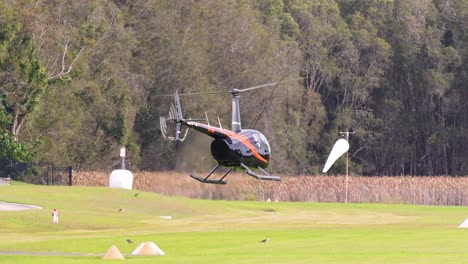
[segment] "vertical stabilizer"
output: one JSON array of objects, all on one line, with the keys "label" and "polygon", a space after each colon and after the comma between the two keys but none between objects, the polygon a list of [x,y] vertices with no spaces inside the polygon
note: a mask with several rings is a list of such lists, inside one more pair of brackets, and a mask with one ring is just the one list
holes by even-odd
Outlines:
[{"label": "vertical stabilizer", "polygon": [[174,94],[175,101],[176,113],[176,122],[181,122],[183,119],[182,111],[180,101],[179,95],[177,89]]},{"label": "vertical stabilizer", "polygon": [[177,121],[176,128],[176,133],[175,138],[176,142],[178,142],[182,141],[181,137],[182,123],[183,118],[179,95],[177,90],[176,90],[174,95],[175,99],[176,115],[176,123]]}]

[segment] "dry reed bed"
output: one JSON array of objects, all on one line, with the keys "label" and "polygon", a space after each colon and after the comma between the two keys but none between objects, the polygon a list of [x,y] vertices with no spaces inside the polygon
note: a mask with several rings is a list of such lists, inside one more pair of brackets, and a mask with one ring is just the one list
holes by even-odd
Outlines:
[{"label": "dry reed bed", "polygon": [[[258,181],[245,174],[230,174],[227,178],[229,184],[223,185],[201,184],[184,173],[170,172],[136,172],[134,176],[134,189],[155,192],[169,195],[184,196],[193,198],[239,200],[264,200],[322,202],[344,202],[346,198],[346,181],[344,176],[284,176],[281,182]],[[437,177],[410,177],[406,176],[372,177],[351,176],[348,180],[348,202],[357,203],[388,203],[430,205],[468,205],[468,178],[443,176]],[[109,172],[74,172],[73,184],[84,186],[108,186]]]}]

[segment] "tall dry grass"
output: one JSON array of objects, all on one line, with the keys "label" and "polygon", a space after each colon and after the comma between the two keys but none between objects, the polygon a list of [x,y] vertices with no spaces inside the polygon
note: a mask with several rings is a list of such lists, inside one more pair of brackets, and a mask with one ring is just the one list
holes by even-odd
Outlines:
[{"label": "tall dry grass", "polygon": [[[228,184],[222,185],[203,184],[196,181],[184,173],[170,172],[136,172],[134,176],[134,189],[160,193],[168,195],[184,196],[194,198],[236,200],[264,200],[322,202],[346,202],[346,182],[344,176],[284,176],[281,182],[258,181],[243,173],[239,174],[233,173],[227,177]],[[468,177],[452,177],[448,176],[434,177],[414,177],[402,176],[372,177],[350,176],[348,180],[348,202],[355,203],[389,203],[427,205],[468,205]],[[108,186],[109,172],[74,172],[74,184],[85,186]]]}]

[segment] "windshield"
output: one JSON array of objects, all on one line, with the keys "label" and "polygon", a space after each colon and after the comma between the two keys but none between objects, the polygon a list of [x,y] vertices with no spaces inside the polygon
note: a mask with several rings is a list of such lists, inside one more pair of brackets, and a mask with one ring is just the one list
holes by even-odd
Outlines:
[{"label": "windshield", "polygon": [[266,153],[271,153],[271,149],[269,144],[266,138],[263,134],[259,133],[258,135],[260,140],[260,144],[263,149],[264,149]]}]

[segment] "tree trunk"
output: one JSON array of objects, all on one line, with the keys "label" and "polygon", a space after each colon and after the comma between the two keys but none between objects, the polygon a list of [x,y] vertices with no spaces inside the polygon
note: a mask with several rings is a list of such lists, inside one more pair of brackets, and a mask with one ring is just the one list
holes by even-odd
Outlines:
[{"label": "tree trunk", "polygon": [[24,115],[21,115],[19,110],[17,106],[15,106],[13,121],[11,131],[13,135],[13,139],[15,142],[18,141],[18,136],[22,126],[24,122]]}]

